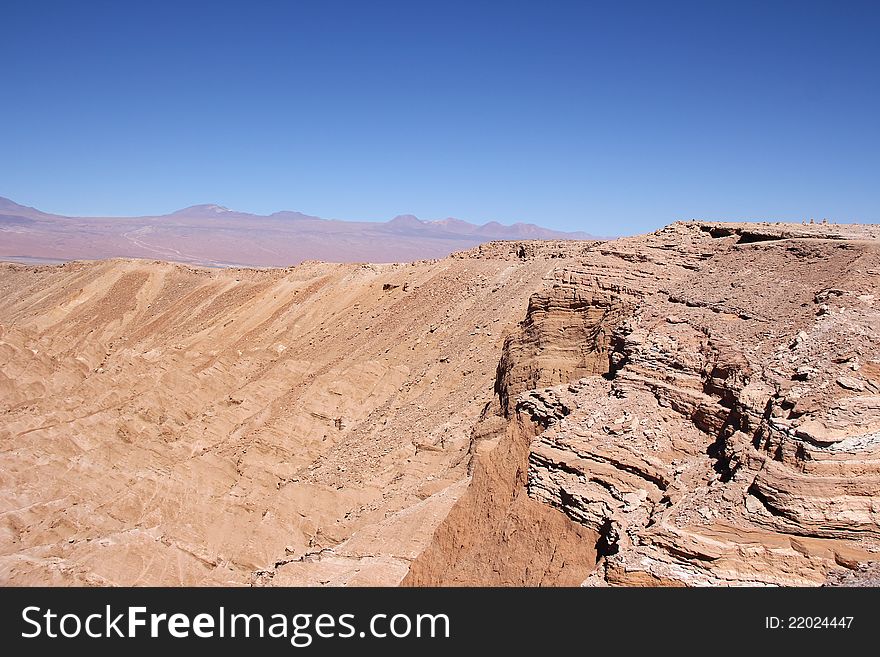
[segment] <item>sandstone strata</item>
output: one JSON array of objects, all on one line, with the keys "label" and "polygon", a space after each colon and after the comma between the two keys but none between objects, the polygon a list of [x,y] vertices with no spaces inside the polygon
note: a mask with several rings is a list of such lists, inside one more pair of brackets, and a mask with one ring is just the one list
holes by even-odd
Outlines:
[{"label": "sandstone strata", "polygon": [[[595,245],[577,266],[560,266],[532,299],[521,330],[506,341],[497,372],[495,416],[508,419],[517,449],[505,447],[517,494],[558,510],[597,537],[591,547],[567,530],[557,542],[559,549],[578,556],[558,579],[569,583],[580,575],[595,549],[598,568],[582,581],[590,585],[817,585],[852,568],[861,573],[880,551],[880,317],[877,306],[880,260],[877,228],[865,226],[678,223],[654,234]],[[488,527],[483,505],[504,493],[503,485],[489,494],[467,491],[438,529],[433,543],[412,566],[406,583],[481,583],[480,568],[492,571],[511,557],[509,542],[495,541],[495,550],[471,548],[475,532],[491,543],[499,528],[517,523],[517,507]],[[473,488],[486,488],[478,474],[498,470],[498,446],[480,446],[480,432],[475,434]],[[520,583],[545,584],[542,574]],[[529,548],[518,546],[515,557],[525,559]]]}]

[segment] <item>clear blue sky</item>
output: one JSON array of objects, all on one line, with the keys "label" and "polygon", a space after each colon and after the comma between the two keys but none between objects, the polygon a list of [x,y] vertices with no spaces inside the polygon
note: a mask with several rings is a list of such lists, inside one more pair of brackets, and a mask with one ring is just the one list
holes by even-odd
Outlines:
[{"label": "clear blue sky", "polygon": [[428,219],[455,216],[474,221],[527,221],[602,234],[642,232],[681,218],[801,220],[802,216],[880,222],[880,3],[848,2],[502,2],[355,2],[327,1],[151,2],[3,0],[0,12],[0,195],[56,213],[117,215],[154,214],[209,201],[260,214],[286,208],[334,218],[382,220],[407,211]]}]

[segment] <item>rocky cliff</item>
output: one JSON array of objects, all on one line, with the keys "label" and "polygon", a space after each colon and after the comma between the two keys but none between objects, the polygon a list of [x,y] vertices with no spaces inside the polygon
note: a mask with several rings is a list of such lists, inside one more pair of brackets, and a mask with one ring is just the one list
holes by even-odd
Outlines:
[{"label": "rocky cliff", "polygon": [[[496,422],[506,423],[505,438],[483,444],[479,430],[473,435],[473,482],[438,528],[432,545],[412,564],[407,584],[497,582],[498,565],[533,552],[541,565],[542,516],[530,502],[556,509],[588,535],[564,524],[555,544],[568,561],[552,581],[598,585],[819,584],[877,560],[880,525],[880,317],[877,310],[880,258],[877,228],[860,226],[678,223],[654,234],[594,245],[576,266],[560,266],[531,299],[521,331],[506,339],[496,375]],[[504,529],[524,522],[539,529],[513,549]],[[515,499],[528,495],[529,503],[509,504],[502,518],[486,514],[487,505],[504,496]],[[524,584],[548,584],[547,571],[539,569],[514,580]],[[487,474],[506,470],[515,476],[496,477],[491,495],[485,494]],[[471,548],[475,532],[485,538],[481,550]]]}]

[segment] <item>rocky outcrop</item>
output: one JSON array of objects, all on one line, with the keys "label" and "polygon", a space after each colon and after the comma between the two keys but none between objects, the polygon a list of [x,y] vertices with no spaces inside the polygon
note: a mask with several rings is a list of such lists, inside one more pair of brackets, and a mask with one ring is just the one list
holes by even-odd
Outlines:
[{"label": "rocky outcrop", "polygon": [[510,414],[511,396],[521,391],[565,382],[585,376],[606,375],[619,365],[615,333],[639,304],[656,293],[682,270],[694,268],[704,254],[698,245],[713,240],[697,231],[675,230],[658,233],[647,239],[626,239],[594,244],[582,256],[582,263],[575,267],[559,267],[549,278],[543,290],[532,295],[521,331],[510,336],[505,343],[497,371],[496,390],[503,413]]},{"label": "rocky outcrop", "polygon": [[[578,267],[557,269],[543,291],[533,296],[520,333],[506,340],[495,383],[500,413],[521,424],[524,414],[542,428],[529,445],[525,486],[530,498],[564,513],[572,521],[596,533],[597,570],[583,581],[592,585],[820,584],[841,571],[877,560],[880,501],[880,412],[880,311],[875,306],[880,274],[880,247],[875,228],[810,225],[726,225],[691,223],[674,225],[653,235],[597,245]],[[420,562],[438,556],[430,548],[412,566],[426,570]],[[418,582],[444,583],[443,573]],[[445,522],[434,537],[444,537]]]},{"label": "rocky outcrop", "polygon": [[478,245],[470,249],[452,253],[450,257],[456,259],[480,259],[503,260],[559,260],[568,261],[581,258],[590,253],[596,245],[600,244],[603,240],[523,240],[519,241],[493,240]]},{"label": "rocky outcrop", "polygon": [[[615,333],[644,298],[653,294],[670,281],[670,272],[692,268],[706,255],[698,246],[683,254],[673,249],[684,239],[689,243],[712,242],[710,235],[695,231],[665,231],[652,236],[646,248],[643,239],[624,239],[609,243],[593,243],[576,264],[564,264],[546,278],[544,288],[531,296],[522,327],[505,340],[496,373],[494,402],[486,410],[472,437],[471,452],[473,478],[468,491],[436,530],[433,544],[413,563],[404,584],[477,584],[483,582],[534,585],[579,583],[595,566],[596,545],[602,529],[563,515],[552,505],[535,504],[528,496],[529,442],[540,432],[555,425],[570,409],[556,405],[561,397],[535,391],[517,397],[538,385],[546,386],[587,376],[602,378],[621,366]],[[549,577],[543,553],[549,535],[554,553],[566,555],[567,568]],[[510,532],[509,527],[531,527],[531,531]],[[644,270],[633,269],[632,262],[642,263]]]}]

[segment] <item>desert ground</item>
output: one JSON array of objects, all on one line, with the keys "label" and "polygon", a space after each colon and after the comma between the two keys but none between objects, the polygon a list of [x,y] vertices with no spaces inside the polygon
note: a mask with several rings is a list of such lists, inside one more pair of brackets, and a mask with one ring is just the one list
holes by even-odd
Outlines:
[{"label": "desert ground", "polygon": [[207,268],[158,260],[116,259],[50,264],[0,263],[0,583],[15,585],[573,585],[606,586],[794,585],[851,584],[875,568],[880,550],[880,228],[866,225],[682,222],[647,235],[610,240],[530,240],[490,242],[443,257],[400,264],[350,264],[309,261],[287,268]]}]

